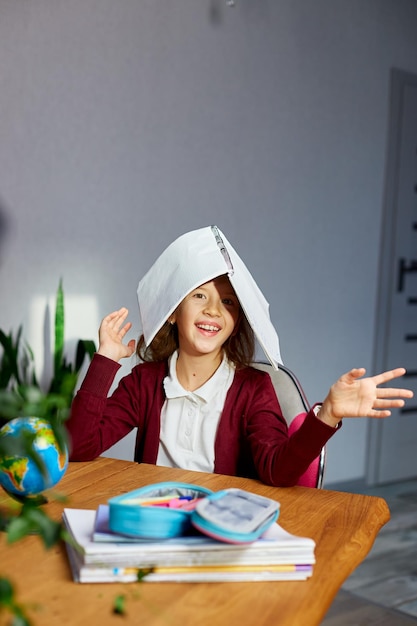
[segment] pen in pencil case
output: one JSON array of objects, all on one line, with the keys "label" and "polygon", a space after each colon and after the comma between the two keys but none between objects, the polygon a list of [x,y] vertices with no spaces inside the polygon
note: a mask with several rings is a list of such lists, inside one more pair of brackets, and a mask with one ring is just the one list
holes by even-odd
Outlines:
[{"label": "pen in pencil case", "polygon": [[173,493],[162,496],[151,497],[145,498],[137,498],[127,499],[123,501],[123,504],[128,505],[155,506],[153,505],[164,505],[174,500],[191,500],[195,496],[180,496],[179,497],[177,493]]},{"label": "pen in pencil case", "polygon": [[148,501],[140,506],[153,506],[169,508],[174,509],[179,509],[190,510],[189,506],[194,509],[199,499],[186,496],[184,497],[178,497],[165,501],[160,501],[156,502]]},{"label": "pen in pencil case", "polygon": [[159,497],[141,500],[126,501],[126,503],[131,504],[142,506],[147,506],[162,507],[174,509],[193,510],[197,504],[201,499],[191,496],[172,496],[167,498],[165,497]]}]

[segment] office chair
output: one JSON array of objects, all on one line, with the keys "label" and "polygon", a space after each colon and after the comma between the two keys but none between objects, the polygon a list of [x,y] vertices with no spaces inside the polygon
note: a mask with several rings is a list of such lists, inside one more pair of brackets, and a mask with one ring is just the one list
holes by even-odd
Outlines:
[{"label": "office chair", "polygon": [[[279,401],[283,416],[287,422],[290,434],[300,427],[304,419],[305,414],[311,409],[300,383],[292,371],[283,365],[279,365],[279,369],[275,370],[269,363],[259,362],[255,362],[251,365],[256,368],[267,372],[270,376]],[[325,447],[323,447],[319,456],[312,463],[306,471],[300,478],[297,484],[303,486],[318,488],[322,488],[325,467],[326,453]]]}]

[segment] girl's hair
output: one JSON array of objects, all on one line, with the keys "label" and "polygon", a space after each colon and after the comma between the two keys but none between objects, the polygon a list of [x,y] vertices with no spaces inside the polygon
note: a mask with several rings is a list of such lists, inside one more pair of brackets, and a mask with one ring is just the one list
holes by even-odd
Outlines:
[{"label": "girl's hair", "polygon": [[[242,368],[250,365],[254,358],[255,346],[255,340],[253,331],[242,311],[233,333],[224,344],[223,348],[228,359],[235,364],[236,368]],[[146,346],[143,334],[139,337],[136,353],[141,360],[147,362],[164,361],[168,359],[179,346],[177,326],[167,321],[156,335],[148,347]]]}]

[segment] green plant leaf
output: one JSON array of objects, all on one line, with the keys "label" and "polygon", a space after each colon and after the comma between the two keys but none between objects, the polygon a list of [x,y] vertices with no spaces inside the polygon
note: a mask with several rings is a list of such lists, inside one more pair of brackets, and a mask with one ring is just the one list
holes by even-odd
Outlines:
[{"label": "green plant leaf", "polygon": [[37,387],[38,385],[35,374],[33,353],[27,343],[22,344],[21,340],[22,332],[22,326],[20,326],[14,339],[12,331],[8,336],[0,329],[0,345],[3,349],[0,361],[0,389],[6,389],[15,385],[35,383]]},{"label": "green plant leaf", "polygon": [[32,533],[33,530],[31,521],[24,516],[20,515],[19,516],[11,520],[7,528],[7,539],[8,543],[13,543]]},{"label": "green plant leaf", "polygon": [[39,535],[47,549],[51,548],[54,545],[61,539],[62,533],[62,524],[53,520],[40,508],[30,501],[26,501],[19,515],[11,520],[7,527],[7,540],[9,544],[17,541],[30,534],[35,534]]},{"label": "green plant leaf", "polygon": [[13,600],[13,589],[12,585],[9,580],[4,578],[0,578],[0,605],[10,605]]},{"label": "green plant leaf", "polygon": [[32,505],[25,504],[23,508],[23,513],[31,523],[34,530],[41,537],[46,548],[49,549],[59,541],[61,537],[62,526],[61,523],[53,520],[40,508]]},{"label": "green plant leaf", "polygon": [[9,580],[5,578],[0,578],[0,613],[2,608],[2,607],[9,611],[13,616],[12,620],[10,623],[11,626],[30,626],[30,621],[26,616],[21,606],[16,603],[14,589]]},{"label": "green plant leaf", "polygon": [[2,450],[4,458],[3,461],[5,465],[8,458],[17,457],[26,457],[29,451],[33,450],[33,442],[37,434],[26,431],[25,432],[21,431],[18,436],[9,438],[5,436],[0,437],[0,449]]},{"label": "green plant leaf", "polygon": [[20,381],[18,363],[18,358],[20,339],[22,331],[22,325],[18,329],[15,340],[14,341],[12,331],[8,336],[0,329],[0,344],[3,349],[2,359],[0,363],[0,388],[6,388],[13,377],[18,384]]},{"label": "green plant leaf", "polygon": [[20,378],[22,383],[35,387],[39,388],[39,384],[36,376],[35,367],[35,361],[33,352],[31,348],[27,342],[24,342],[24,347],[21,354],[20,359],[20,366],[21,374]]},{"label": "green plant leaf", "polygon": [[125,614],[126,610],[126,597],[123,595],[119,595],[115,597],[113,607],[113,613],[120,615],[121,615]]},{"label": "green plant leaf", "polygon": [[64,347],[64,326],[65,322],[64,305],[64,296],[62,284],[62,278],[60,280],[56,296],[55,323],[55,335],[54,358],[54,376],[55,378],[59,377],[59,372],[60,372],[63,359]]},{"label": "green plant leaf", "polygon": [[25,617],[23,613],[20,612],[20,609],[18,609],[17,612],[15,610],[15,614],[11,623],[11,626],[31,626],[31,623],[28,618]]},{"label": "green plant leaf", "polygon": [[83,340],[79,339],[77,346],[75,362],[75,370],[78,374],[83,364],[87,354],[91,360],[93,356],[96,351],[96,343],[92,340]]},{"label": "green plant leaf", "polygon": [[6,419],[12,419],[20,416],[19,410],[21,410],[23,403],[22,399],[19,395],[15,390],[10,390],[0,389],[0,416]]},{"label": "green plant leaf", "polygon": [[146,577],[154,571],[154,568],[140,568],[137,573],[137,580],[138,582],[142,582]]}]

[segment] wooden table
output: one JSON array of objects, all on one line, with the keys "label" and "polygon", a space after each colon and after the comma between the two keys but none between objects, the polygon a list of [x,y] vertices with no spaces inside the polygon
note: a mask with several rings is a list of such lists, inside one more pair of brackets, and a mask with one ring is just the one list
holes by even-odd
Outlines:
[{"label": "wooden table", "polygon": [[[389,509],[382,498],[298,487],[290,488],[275,488],[266,486],[257,481],[220,475],[165,468],[105,458],[87,463],[71,463],[58,488],[68,496],[67,507],[93,509],[111,497],[158,481],[177,480],[206,486],[214,491],[233,486],[250,490],[277,500],[281,503],[280,524],[291,533],[312,537],[316,542],[316,561],[312,578],[306,581],[285,582],[180,584],[176,583],[78,584],[73,582],[63,544],[46,551],[37,537],[28,537],[10,546],[6,544],[4,533],[0,536],[0,576],[8,576],[15,585],[19,602],[25,605],[34,625],[44,626],[109,625],[130,624],[152,626],[273,626],[313,626],[320,623],[342,583],[368,553],[380,528],[389,520]],[[60,519],[64,503],[51,500],[44,508],[52,518]],[[125,595],[126,614],[122,616],[112,613],[115,597]],[[2,626],[10,623],[10,617],[0,613],[0,622]]]}]

